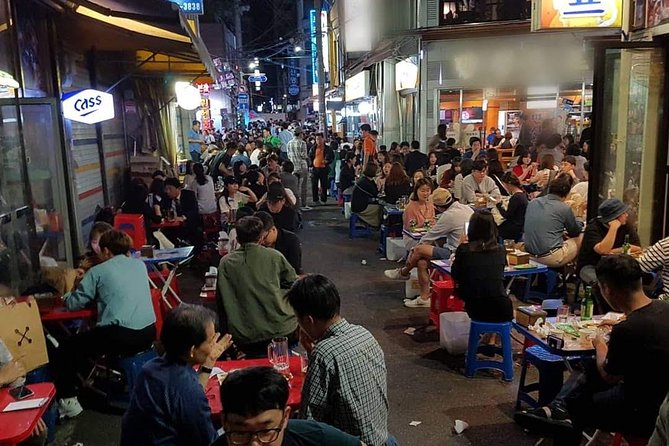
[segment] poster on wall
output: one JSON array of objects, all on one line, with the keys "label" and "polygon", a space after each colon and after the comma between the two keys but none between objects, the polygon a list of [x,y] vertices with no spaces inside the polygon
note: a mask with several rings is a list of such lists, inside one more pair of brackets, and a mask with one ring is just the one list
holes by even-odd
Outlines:
[{"label": "poster on wall", "polygon": [[642,29],[646,27],[646,0],[633,0],[633,12],[632,29],[635,30]]},{"label": "poster on wall", "polygon": [[664,24],[669,22],[669,0],[647,0],[647,15],[646,26],[649,28]]}]

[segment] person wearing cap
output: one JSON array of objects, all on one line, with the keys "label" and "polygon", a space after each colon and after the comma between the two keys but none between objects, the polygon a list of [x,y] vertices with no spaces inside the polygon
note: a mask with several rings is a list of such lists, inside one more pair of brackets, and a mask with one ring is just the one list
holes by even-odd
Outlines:
[{"label": "person wearing cap", "polygon": [[267,201],[259,210],[269,213],[274,220],[276,227],[289,231],[294,232],[299,229],[299,217],[297,213],[292,207],[287,204],[287,200],[285,188],[279,181],[268,185],[267,196]]},{"label": "person wearing cap", "polygon": [[635,228],[627,224],[629,207],[620,200],[615,198],[606,200],[599,205],[597,217],[591,220],[584,231],[583,240],[578,257],[578,269],[579,277],[587,284],[592,284],[596,282],[595,266],[603,256],[622,253],[625,237],[629,236],[630,249],[631,253],[641,252],[639,237]]},{"label": "person wearing cap", "polygon": [[[430,260],[449,259],[460,244],[463,237],[465,227],[474,212],[470,206],[458,203],[447,189],[438,188],[431,194],[431,200],[437,212],[441,214],[435,225],[422,236],[418,245],[411,250],[406,265],[401,268],[386,270],[384,273],[386,277],[396,280],[409,280],[412,268],[418,268],[418,279],[421,292],[420,296],[414,299],[406,299],[404,305],[411,308],[418,307],[430,307],[430,280],[428,270]],[[437,240],[445,239],[443,246],[436,246]]]},{"label": "person wearing cap", "polygon": [[304,210],[311,210],[307,206],[307,183],[309,175],[308,168],[308,163],[309,157],[306,143],[303,138],[304,134],[302,128],[298,127],[294,129],[294,137],[287,145],[287,154],[288,158],[293,164],[294,168],[293,173],[298,178],[299,206]]}]

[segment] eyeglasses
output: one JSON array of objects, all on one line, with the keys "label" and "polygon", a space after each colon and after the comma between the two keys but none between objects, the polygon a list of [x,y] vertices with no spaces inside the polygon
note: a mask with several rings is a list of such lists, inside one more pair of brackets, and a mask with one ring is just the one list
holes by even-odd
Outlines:
[{"label": "eyeglasses", "polygon": [[[237,431],[226,432],[226,435],[231,444],[240,446],[250,444],[255,437],[261,444],[269,444],[277,440],[280,433],[283,429],[283,427],[278,427],[276,428],[266,429],[250,432]],[[279,426],[283,425],[284,417],[283,416]]]}]

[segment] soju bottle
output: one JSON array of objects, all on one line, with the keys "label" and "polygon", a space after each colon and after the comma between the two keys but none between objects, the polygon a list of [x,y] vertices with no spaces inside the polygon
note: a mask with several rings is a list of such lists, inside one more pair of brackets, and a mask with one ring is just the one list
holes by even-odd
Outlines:
[{"label": "soju bottle", "polygon": [[624,240],[624,242],[622,248],[623,254],[629,254],[630,250],[630,247],[629,234],[626,234]]},{"label": "soju bottle", "polygon": [[581,303],[581,314],[580,316],[581,320],[591,320],[593,315],[593,311],[594,303],[592,296],[592,287],[587,285],[585,297]]}]

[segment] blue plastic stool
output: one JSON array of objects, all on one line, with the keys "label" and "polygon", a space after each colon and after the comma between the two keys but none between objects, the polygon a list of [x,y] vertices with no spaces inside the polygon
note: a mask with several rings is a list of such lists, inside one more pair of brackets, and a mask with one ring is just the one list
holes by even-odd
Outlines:
[{"label": "blue plastic stool", "polygon": [[[344,203],[351,202],[352,199],[352,195],[350,194],[342,194],[343,200]],[[345,206],[346,205],[342,206],[342,214],[345,214]]]},{"label": "blue plastic stool", "polygon": [[[353,239],[357,237],[367,237],[372,235],[372,231],[369,225],[363,221],[359,219],[359,217],[356,213],[352,213],[349,222],[349,238]],[[359,229],[358,223],[365,225]]]},{"label": "blue plastic stool", "polygon": [[[522,401],[533,408],[545,406],[555,398],[560,391],[563,383],[563,378],[566,367],[563,357],[552,354],[537,344],[533,346],[525,349],[523,358],[515,410],[519,411]],[[539,373],[539,381],[527,385],[525,382],[529,365],[535,366]],[[533,392],[538,392],[538,396],[536,399],[529,394]]]},{"label": "blue plastic stool", "polygon": [[378,252],[385,257],[386,255],[387,250],[386,241],[390,233],[389,227],[387,225],[383,224],[382,224],[380,228],[380,237],[379,241]]},{"label": "blue plastic stool", "polygon": [[338,193],[336,184],[334,178],[331,178],[330,181],[330,186],[329,188],[330,196],[336,200],[337,198],[338,200]]},{"label": "blue plastic stool", "polygon": [[117,366],[123,370],[128,388],[128,393],[131,395],[139,374],[143,366],[148,362],[158,356],[154,349],[153,348],[129,357],[119,358],[116,363]]},{"label": "blue plastic stool", "polygon": [[[559,273],[564,271],[562,268],[555,269],[550,267],[545,274],[546,283],[546,287],[545,291],[532,291],[528,290],[524,299],[526,301],[531,300],[540,302],[546,299],[553,299],[557,298],[562,299],[567,299],[566,290],[566,279],[563,284],[563,291],[559,293],[555,293],[558,286]],[[529,289],[529,282],[528,287]]]},{"label": "blue plastic stool", "polygon": [[[498,323],[488,323],[471,321],[468,348],[466,363],[466,376],[472,378],[478,369],[493,369],[501,371],[504,376],[504,380],[509,382],[513,380],[513,363],[511,339],[512,322]],[[479,346],[480,338],[482,334],[493,334],[491,333],[499,334],[501,338],[502,347],[490,346]],[[490,356],[497,354],[503,356],[503,361],[483,360],[478,360],[476,354],[480,352]]]}]

